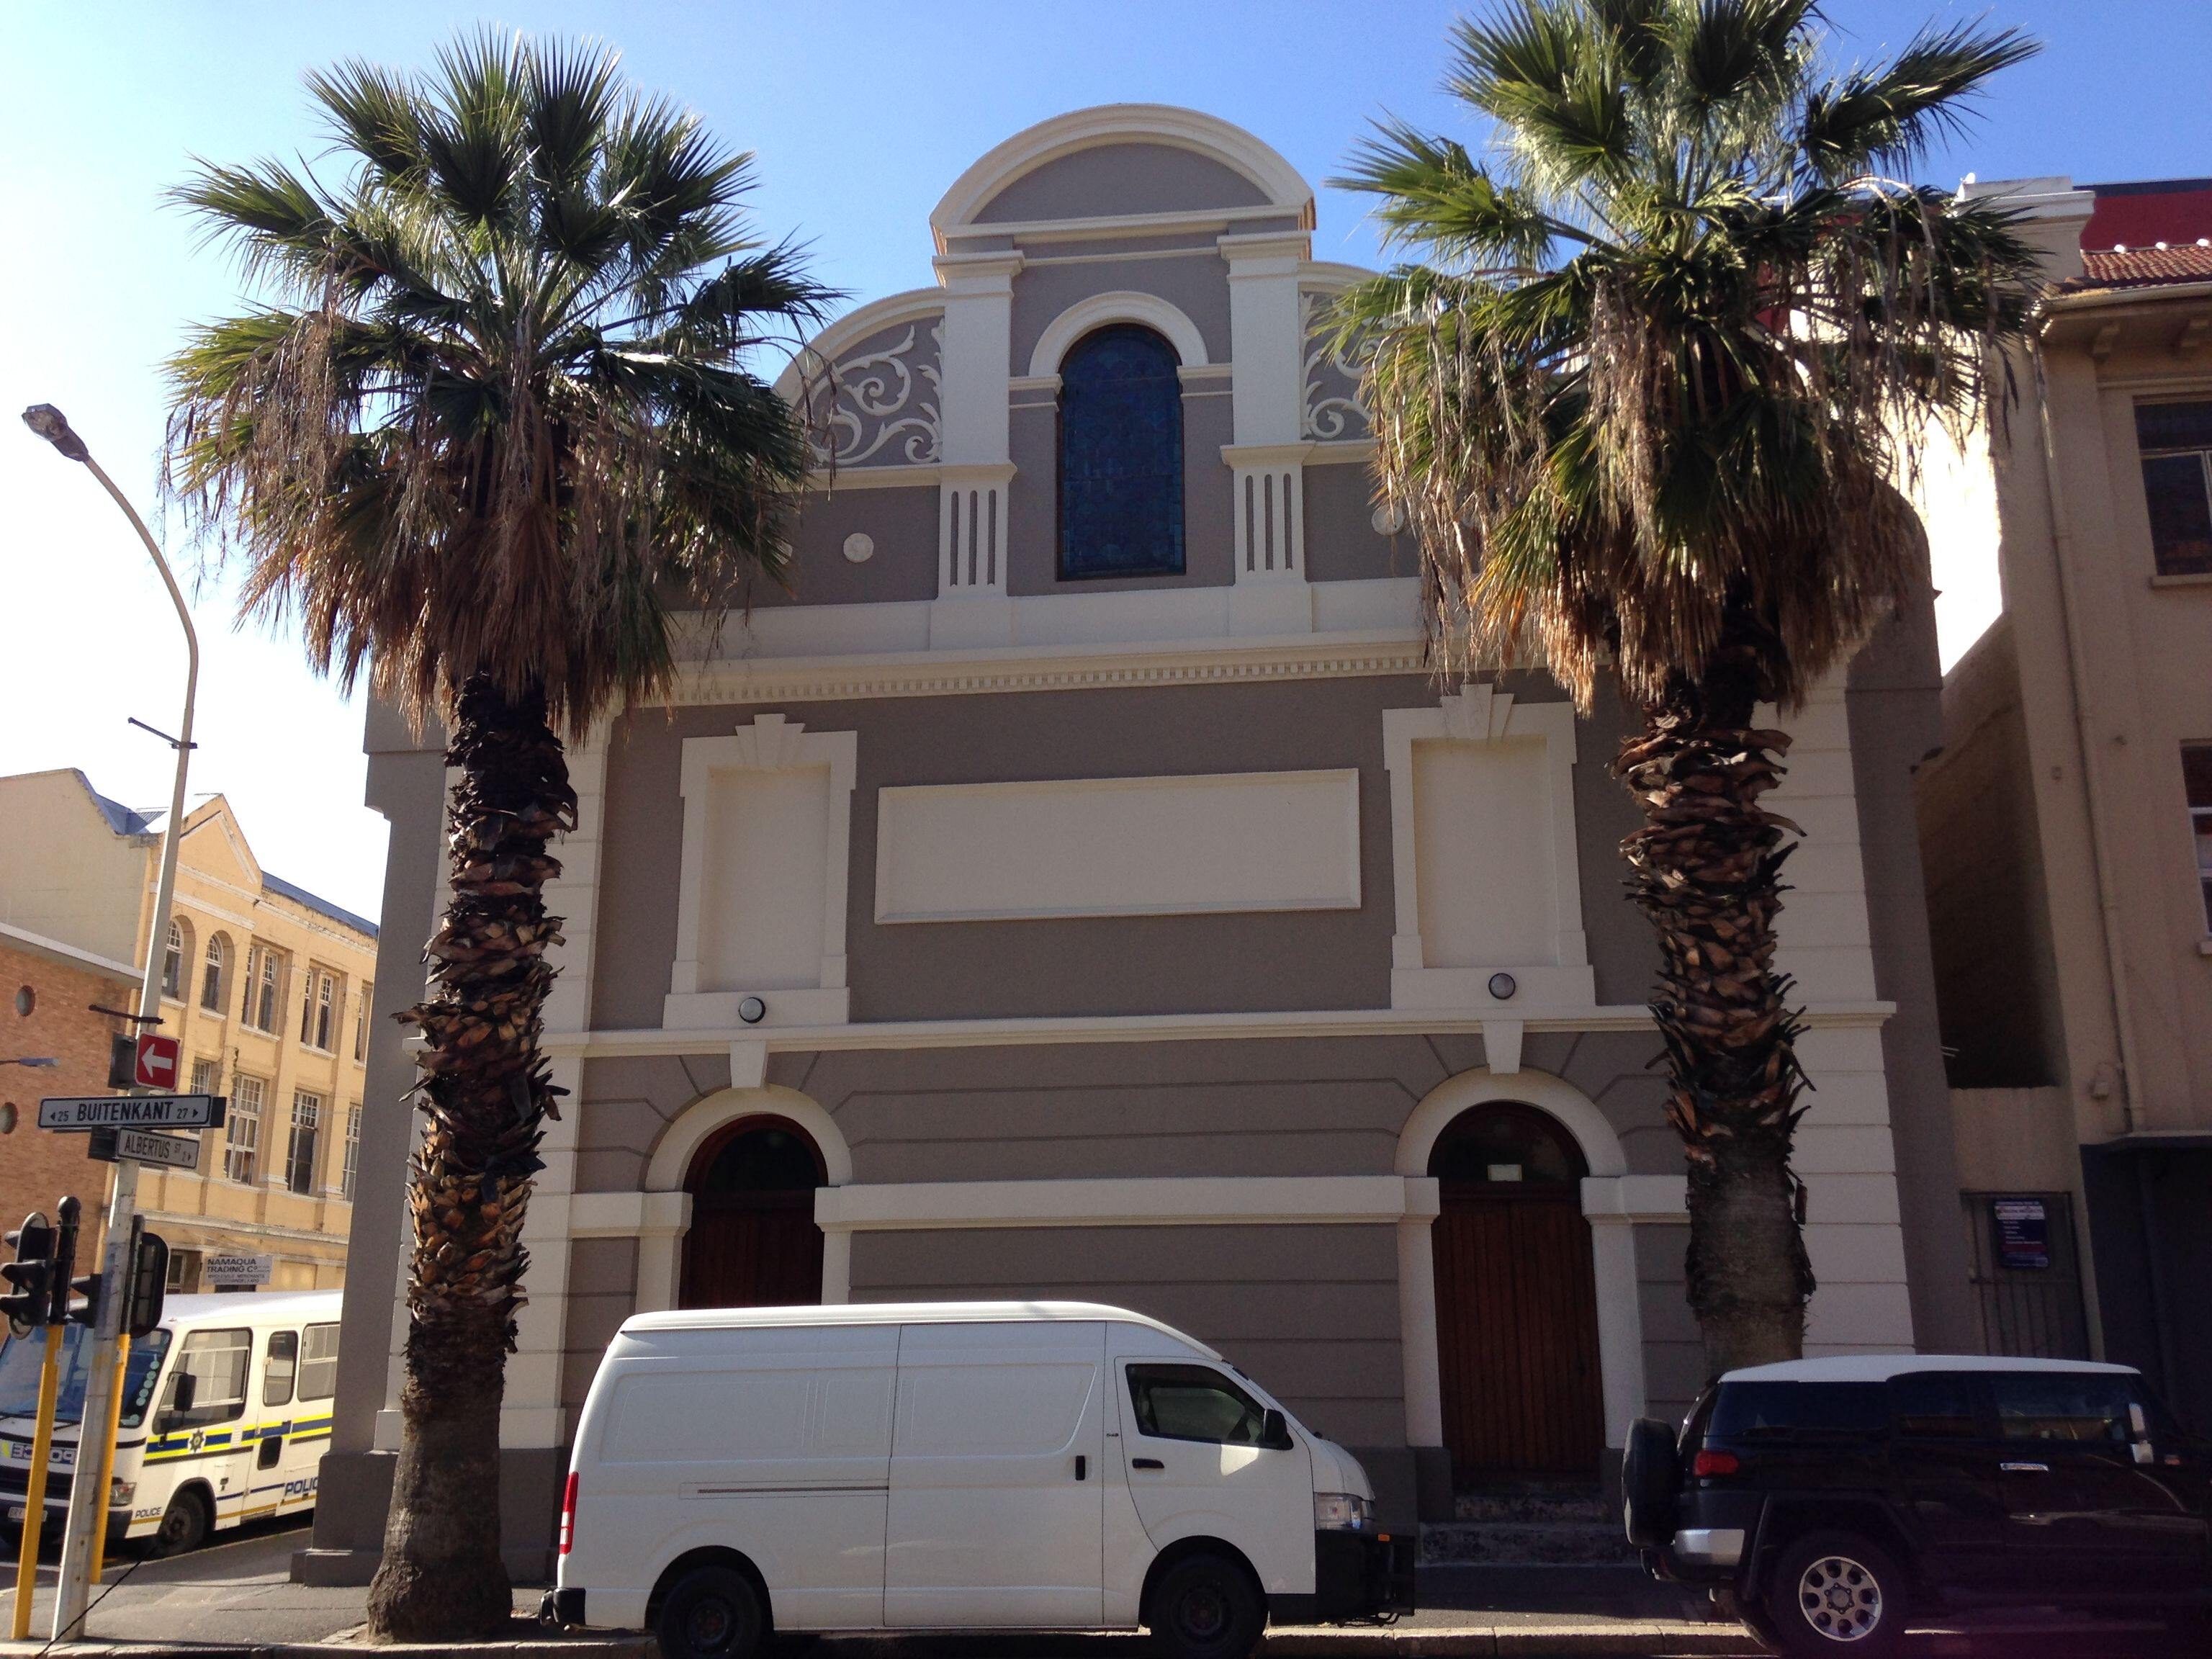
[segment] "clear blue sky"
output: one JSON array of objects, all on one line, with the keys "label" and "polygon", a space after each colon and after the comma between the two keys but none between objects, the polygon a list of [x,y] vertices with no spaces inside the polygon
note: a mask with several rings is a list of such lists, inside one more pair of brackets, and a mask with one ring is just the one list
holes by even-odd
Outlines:
[{"label": "clear blue sky", "polygon": [[[486,10],[392,0],[374,6],[231,3],[52,4],[0,0],[0,155],[1,262],[0,594],[9,621],[0,656],[0,772],[80,764],[105,791],[144,805],[167,799],[167,751],[123,724],[128,714],[167,726],[177,704],[182,648],[143,553],[89,482],[27,437],[11,414],[33,401],[61,404],[119,480],[151,507],[161,427],[161,363],[185,324],[234,304],[234,275],[160,198],[197,154],[222,161],[321,149],[298,82],[304,70],[349,55],[418,64],[456,27],[483,21],[611,40],[635,78],[696,108],[726,143],[758,152],[760,226],[811,241],[819,275],[860,301],[930,282],[926,213],[969,160],[1022,126],[1070,108],[1119,100],[1196,106],[1255,131],[1317,183],[1335,171],[1369,118],[1384,110],[1480,138],[1437,92],[1447,23],[1464,8],[1428,0],[1145,3],[551,4]],[[2212,6],[2201,0],[2033,0],[1948,7],[1930,0],[1839,0],[1829,8],[1843,55],[1874,55],[1932,15],[2018,23],[2047,42],[2045,56],[2001,80],[1981,124],[1925,169],[1932,181],[2064,173],[2081,181],[2212,175]],[[228,793],[266,866],[372,915],[380,902],[382,821],[363,809],[359,710],[309,678],[290,641],[233,633],[223,581],[211,577],[198,601],[206,664],[195,788]],[[1362,263],[1376,257],[1358,200],[1324,191],[1316,254]]]}]

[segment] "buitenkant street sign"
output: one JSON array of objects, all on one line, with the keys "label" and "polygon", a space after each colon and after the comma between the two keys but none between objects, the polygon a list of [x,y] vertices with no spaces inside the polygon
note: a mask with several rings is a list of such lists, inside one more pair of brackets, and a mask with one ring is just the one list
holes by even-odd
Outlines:
[{"label": "buitenkant street sign", "polygon": [[39,1123],[43,1129],[77,1133],[106,1127],[149,1129],[217,1127],[223,1123],[227,1097],[204,1095],[143,1095],[45,1098],[40,1101]]},{"label": "buitenkant street sign", "polygon": [[88,1152],[92,1158],[112,1162],[119,1158],[190,1170],[198,1168],[200,1144],[196,1139],[151,1133],[129,1128],[94,1129]]}]

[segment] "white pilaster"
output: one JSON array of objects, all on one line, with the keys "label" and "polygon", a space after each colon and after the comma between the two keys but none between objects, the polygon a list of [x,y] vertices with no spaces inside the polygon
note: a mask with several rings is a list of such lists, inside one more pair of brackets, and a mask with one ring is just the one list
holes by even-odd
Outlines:
[{"label": "white pilaster", "polygon": [[1012,281],[1024,262],[1018,252],[941,256],[935,263],[946,298],[940,377],[942,437],[939,534],[939,591],[931,612],[931,644],[939,649],[1011,644],[1013,613],[1006,595],[1011,460],[1010,425]]},{"label": "white pilaster", "polygon": [[1229,630],[1232,635],[1271,636],[1313,631],[1313,611],[1307,570],[1303,504],[1303,468],[1310,446],[1303,441],[1303,327],[1298,286],[1300,268],[1310,253],[1310,237],[1297,233],[1221,236],[1216,243],[1228,265],[1231,307],[1232,441],[1221,453],[1231,472],[1235,586],[1230,596]]}]

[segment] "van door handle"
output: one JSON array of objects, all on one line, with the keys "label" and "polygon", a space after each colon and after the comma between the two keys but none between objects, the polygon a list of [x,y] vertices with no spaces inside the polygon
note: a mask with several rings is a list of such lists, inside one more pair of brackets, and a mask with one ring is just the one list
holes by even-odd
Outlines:
[{"label": "van door handle", "polygon": [[1146,1457],[1138,1457],[1132,1460],[1132,1468],[1136,1469],[1154,1470],[1164,1470],[1164,1464],[1161,1460]]},{"label": "van door handle", "polygon": [[1074,1459],[1074,1477],[1079,1482],[1085,1480],[1087,1477],[1087,1459],[1085,1455],[1079,1455]]},{"label": "van door handle", "polygon": [[2049,1467],[2046,1463],[2032,1462],[2006,1462],[2000,1464],[2001,1472],[2010,1474],[2049,1474]]}]

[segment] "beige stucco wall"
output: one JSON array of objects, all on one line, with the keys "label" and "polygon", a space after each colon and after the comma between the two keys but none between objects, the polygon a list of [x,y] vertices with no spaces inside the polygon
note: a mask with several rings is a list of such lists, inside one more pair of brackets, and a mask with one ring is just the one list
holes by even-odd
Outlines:
[{"label": "beige stucco wall", "polygon": [[137,962],[136,945],[143,925],[137,888],[146,855],[144,838],[116,835],[88,795],[82,775],[70,769],[0,778],[0,831],[4,831],[6,867],[0,874],[0,921],[112,960]]}]

